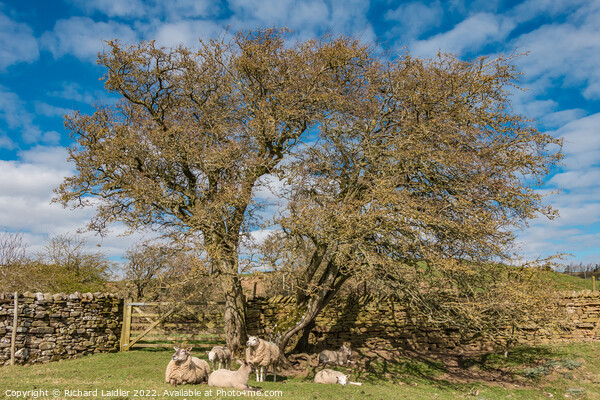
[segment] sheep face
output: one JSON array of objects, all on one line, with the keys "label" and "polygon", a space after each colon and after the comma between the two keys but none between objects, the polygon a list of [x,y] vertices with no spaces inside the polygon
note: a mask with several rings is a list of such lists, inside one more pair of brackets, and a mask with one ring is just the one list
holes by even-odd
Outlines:
[{"label": "sheep face", "polygon": [[239,360],[238,358],[237,363],[239,364],[243,367],[249,367],[250,369],[250,373],[254,372],[256,369],[256,368],[253,362],[246,361],[244,360]]},{"label": "sheep face", "polygon": [[259,338],[255,336],[249,336],[248,340],[246,344],[249,347],[254,347],[258,346],[259,342]]},{"label": "sheep face", "polygon": [[172,360],[178,363],[184,362],[188,359],[189,355],[190,357],[191,347],[187,348],[184,348],[174,347],[175,352],[172,357]]},{"label": "sheep face", "polygon": [[347,385],[349,375],[344,375],[340,376],[337,376],[337,383],[341,385]]},{"label": "sheep face", "polygon": [[350,357],[352,352],[350,348],[345,346],[346,345],[342,345],[341,350],[344,355],[345,353],[347,357]]},{"label": "sheep face", "polygon": [[216,360],[216,353],[212,351],[208,351],[207,353],[208,355],[208,359],[209,361],[214,363]]}]

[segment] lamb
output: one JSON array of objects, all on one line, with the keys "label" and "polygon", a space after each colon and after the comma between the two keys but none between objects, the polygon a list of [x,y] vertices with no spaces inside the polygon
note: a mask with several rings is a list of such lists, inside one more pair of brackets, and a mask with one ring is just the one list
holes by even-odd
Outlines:
[{"label": "lamb", "polygon": [[[268,373],[268,368],[271,364],[273,366],[274,382],[276,381],[277,364],[281,356],[279,348],[276,344],[259,338],[255,336],[250,336],[247,342],[246,356],[246,360],[253,363],[256,367],[256,381],[260,382],[264,381],[264,372],[266,367]],[[259,368],[260,366],[260,377],[259,374]]]},{"label": "lamb", "polygon": [[215,368],[215,361],[218,361],[218,369],[221,369],[222,363],[224,364],[226,369],[231,369],[231,351],[227,347],[223,346],[214,346],[211,351],[207,351],[208,356],[208,360],[212,363],[212,368],[214,372]]},{"label": "lamb", "polygon": [[208,385],[214,387],[232,387],[239,390],[253,390],[253,388],[249,387],[247,383],[248,381],[249,375],[255,368],[252,362],[236,360],[242,366],[236,371],[231,371],[227,369],[219,369],[212,372],[208,378]]},{"label": "lamb", "polygon": [[341,366],[347,364],[349,360],[348,360],[351,354],[350,348],[342,345],[340,351],[324,350],[318,355],[318,360],[319,364],[336,364]]},{"label": "lamb", "polygon": [[166,382],[172,385],[191,384],[195,384],[205,382],[208,380],[208,376],[210,372],[210,368],[207,362],[196,357],[192,357],[190,354],[192,347],[184,348],[174,347],[175,352],[172,357],[172,359],[167,366],[165,377]]},{"label": "lamb", "polygon": [[347,380],[349,376],[346,375],[341,372],[329,369],[324,369],[316,373],[314,380],[315,383],[330,384],[334,384],[338,383],[344,386],[347,384]]},{"label": "lamb", "polygon": [[318,372],[315,376],[314,381],[315,383],[330,384],[336,384],[338,383],[344,386],[347,384],[349,384],[361,386],[363,384],[358,382],[353,382],[347,381],[350,375],[346,375],[341,372],[329,369],[325,369]]}]

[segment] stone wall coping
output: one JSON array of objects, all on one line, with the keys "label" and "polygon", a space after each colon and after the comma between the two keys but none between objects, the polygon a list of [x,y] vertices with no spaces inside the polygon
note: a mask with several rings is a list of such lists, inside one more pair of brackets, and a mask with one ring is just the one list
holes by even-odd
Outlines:
[{"label": "stone wall coping", "polygon": [[[103,299],[124,299],[121,295],[110,293],[103,293],[99,292],[89,293],[91,292],[84,293],[76,292],[68,294],[62,293],[46,293],[38,292],[34,293],[27,291],[22,293],[18,291],[18,298],[32,298],[38,301],[55,301],[78,300],[91,301]],[[0,300],[14,300],[14,293],[0,293]]]}]

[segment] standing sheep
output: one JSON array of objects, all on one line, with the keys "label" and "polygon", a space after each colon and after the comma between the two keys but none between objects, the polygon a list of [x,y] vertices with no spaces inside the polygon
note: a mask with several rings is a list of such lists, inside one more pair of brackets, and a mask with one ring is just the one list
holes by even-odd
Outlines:
[{"label": "standing sheep", "polygon": [[227,347],[223,346],[214,346],[211,351],[207,351],[208,359],[212,364],[213,372],[215,369],[215,361],[218,361],[218,369],[221,369],[222,364],[224,364],[226,369],[231,369],[231,351]]},{"label": "standing sheep", "polygon": [[327,350],[323,350],[318,356],[318,362],[324,364],[336,364],[341,366],[347,364],[348,360],[351,355],[351,351],[349,347],[342,345],[341,349],[338,351]]},{"label": "standing sheep", "polygon": [[242,366],[236,371],[232,371],[225,369],[219,369],[212,372],[208,378],[208,385],[212,387],[232,387],[239,390],[251,390],[252,388],[248,386],[247,382],[248,382],[249,375],[254,369],[254,365],[250,362],[242,361],[238,360],[238,363]]},{"label": "standing sheep", "polygon": [[[246,356],[246,360],[253,363],[256,368],[256,381],[260,382],[264,381],[264,371],[271,365],[273,366],[274,382],[276,381],[276,374],[277,364],[281,355],[279,348],[276,344],[266,341],[255,336],[250,336],[247,342]],[[260,368],[260,377],[259,374],[259,366]]]},{"label": "standing sheep", "polygon": [[173,355],[171,360],[167,366],[165,377],[166,382],[172,385],[191,384],[195,384],[205,382],[208,380],[208,376],[210,372],[210,368],[207,362],[196,357],[190,356],[191,348],[182,348],[174,347],[175,352]]}]

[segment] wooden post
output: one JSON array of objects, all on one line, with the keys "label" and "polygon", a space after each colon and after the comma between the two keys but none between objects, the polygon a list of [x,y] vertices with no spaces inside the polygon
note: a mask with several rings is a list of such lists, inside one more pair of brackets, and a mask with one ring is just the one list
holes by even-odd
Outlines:
[{"label": "wooden post", "polygon": [[18,292],[15,292],[14,295],[13,324],[12,328],[11,343],[11,365],[15,365],[15,354],[16,338],[18,319]]},{"label": "wooden post", "polygon": [[257,282],[254,282],[253,289],[253,294],[252,298],[255,299],[256,297],[257,286]]},{"label": "wooden post", "polygon": [[120,351],[128,351],[130,346],[131,321],[132,313],[132,304],[131,304],[133,300],[130,298],[126,298],[124,301],[122,329],[120,343]]},{"label": "wooden post", "polygon": [[595,292],[596,290],[596,278],[593,274],[592,276],[592,291]]}]

